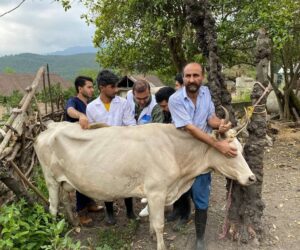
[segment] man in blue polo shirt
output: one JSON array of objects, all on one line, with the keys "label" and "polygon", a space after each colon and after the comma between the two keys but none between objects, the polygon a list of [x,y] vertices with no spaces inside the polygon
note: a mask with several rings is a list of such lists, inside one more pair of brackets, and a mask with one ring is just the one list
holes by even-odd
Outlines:
[{"label": "man in blue polo shirt", "polygon": [[[92,98],[94,92],[93,83],[93,79],[89,77],[83,76],[78,76],[75,80],[75,87],[77,94],[75,97],[71,97],[67,102],[65,109],[65,121],[74,122],[79,122],[80,126],[84,129],[88,129],[88,119],[86,115],[86,109],[88,101]],[[101,206],[97,206],[94,200],[84,195],[77,191],[76,192],[76,209],[79,218],[80,224],[85,225],[92,223],[92,219],[86,215],[86,212],[97,212],[104,208]]]},{"label": "man in blue polo shirt", "polygon": [[[203,69],[201,65],[197,63],[189,63],[184,68],[183,73],[184,87],[180,89],[169,98],[169,108],[174,123],[177,128],[183,128],[197,139],[202,141],[210,145],[228,157],[235,157],[237,154],[237,150],[229,145],[227,140],[220,141],[214,140],[209,134],[213,128],[218,129],[220,133],[223,133],[230,129],[231,125],[230,123],[224,124],[224,120],[220,120],[215,114],[215,109],[209,90],[206,86],[201,86],[204,75]],[[192,186],[192,197],[195,207],[196,248],[198,250],[206,250],[204,238],[207,218],[207,211],[209,203],[210,188],[211,182],[211,174],[208,172],[196,177],[194,184]]]}]

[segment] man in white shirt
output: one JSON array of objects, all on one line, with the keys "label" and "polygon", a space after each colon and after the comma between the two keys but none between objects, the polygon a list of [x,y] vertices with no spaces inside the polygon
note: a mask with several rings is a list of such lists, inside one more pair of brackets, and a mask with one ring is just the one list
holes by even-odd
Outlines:
[{"label": "man in white shirt", "polygon": [[[88,104],[86,112],[89,123],[105,123],[110,126],[123,126],[136,125],[136,122],[132,113],[130,107],[125,99],[116,95],[118,91],[117,84],[119,80],[117,76],[112,72],[108,70],[102,70],[97,77],[97,82],[100,93],[99,97],[95,99],[95,100]],[[117,224],[116,223],[113,210],[113,202],[105,202],[106,209],[107,213],[107,223],[111,225]],[[132,198],[124,198],[127,212],[127,217],[130,219],[135,219],[136,217],[133,210]]]}]

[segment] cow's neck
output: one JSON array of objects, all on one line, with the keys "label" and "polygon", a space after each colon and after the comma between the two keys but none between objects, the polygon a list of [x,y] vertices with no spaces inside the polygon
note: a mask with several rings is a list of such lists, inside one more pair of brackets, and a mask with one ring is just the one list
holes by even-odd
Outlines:
[{"label": "cow's neck", "polygon": [[177,139],[175,143],[176,145],[176,154],[180,157],[177,157],[179,166],[180,166],[183,173],[187,173],[193,175],[195,177],[202,173],[209,171],[210,164],[208,160],[207,153],[210,148],[210,146],[205,143],[200,141],[196,139],[191,135],[186,132],[179,131],[178,135],[181,139]]}]

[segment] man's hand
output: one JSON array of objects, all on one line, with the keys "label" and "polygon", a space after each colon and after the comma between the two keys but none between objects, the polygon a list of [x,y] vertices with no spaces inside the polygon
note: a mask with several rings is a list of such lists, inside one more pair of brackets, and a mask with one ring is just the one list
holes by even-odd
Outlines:
[{"label": "man's hand", "polygon": [[230,145],[228,140],[220,140],[222,141],[217,141],[215,144],[215,148],[227,157],[233,157],[237,156],[237,149],[234,147],[233,147]]},{"label": "man's hand", "polygon": [[222,118],[218,129],[219,133],[224,133],[228,131],[231,127],[231,122],[229,122],[226,124],[225,125],[225,120],[223,119]]},{"label": "man's hand", "polygon": [[79,117],[79,123],[82,129],[88,129],[89,125],[88,119],[86,115],[82,114],[80,114]]}]

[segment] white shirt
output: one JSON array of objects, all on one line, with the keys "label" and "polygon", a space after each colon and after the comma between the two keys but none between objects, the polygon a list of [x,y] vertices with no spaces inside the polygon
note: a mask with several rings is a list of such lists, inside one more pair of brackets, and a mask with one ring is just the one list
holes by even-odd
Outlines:
[{"label": "white shirt", "polygon": [[94,123],[98,122],[105,123],[111,126],[121,126],[136,125],[136,122],[132,113],[130,106],[124,98],[115,95],[110,104],[110,108],[108,112],[103,103],[99,97],[87,105],[86,114],[90,123]]}]

